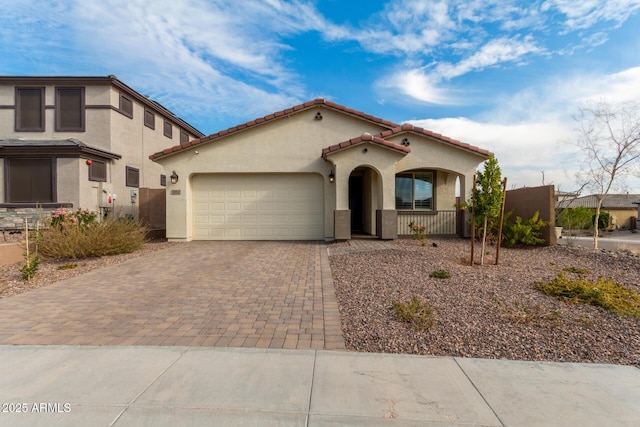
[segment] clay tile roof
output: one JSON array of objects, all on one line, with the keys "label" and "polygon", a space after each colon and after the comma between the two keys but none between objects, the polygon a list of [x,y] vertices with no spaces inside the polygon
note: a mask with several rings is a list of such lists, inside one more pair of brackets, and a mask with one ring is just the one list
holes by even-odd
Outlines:
[{"label": "clay tile roof", "polygon": [[413,132],[413,133],[430,137],[444,143],[458,147],[475,153],[487,157],[494,155],[490,151],[465,143],[455,139],[444,136],[438,133],[434,132],[409,124],[404,124],[385,131],[375,136],[382,138],[385,138],[405,132]]},{"label": "clay tile roof", "polygon": [[359,137],[353,138],[347,141],[342,142],[323,149],[322,152],[322,157],[326,160],[327,156],[331,153],[349,148],[366,142],[378,145],[397,151],[403,154],[407,154],[411,151],[410,148],[386,140],[377,136],[373,136],[367,132]]},{"label": "clay tile roof", "polygon": [[255,119],[228,129],[193,140],[189,145],[184,144],[175,146],[168,150],[164,150],[153,154],[148,157],[152,160],[155,160],[205,142],[209,142],[230,134],[257,126],[275,119],[310,108],[315,106],[322,105],[380,125],[390,128],[401,126],[396,123],[366,114],[363,112],[352,109],[321,98],[317,98],[313,100],[305,102],[287,109],[272,113],[263,117]]}]

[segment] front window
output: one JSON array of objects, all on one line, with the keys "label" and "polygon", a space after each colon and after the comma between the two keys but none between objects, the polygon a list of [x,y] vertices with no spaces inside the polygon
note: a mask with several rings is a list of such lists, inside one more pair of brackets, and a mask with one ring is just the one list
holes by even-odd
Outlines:
[{"label": "front window", "polygon": [[106,162],[98,160],[93,160],[89,166],[89,181],[106,182],[107,180],[107,167]]},{"label": "front window", "polygon": [[44,88],[16,88],[16,120],[15,127],[16,131],[45,131],[44,114]]},{"label": "front window", "polygon": [[129,187],[139,187],[139,169],[128,166],[126,166],[126,171],[125,169],[126,177],[125,175],[126,186]]},{"label": "front window", "polygon": [[52,158],[8,158],[6,161],[7,170],[6,197],[8,203],[34,203],[55,202],[55,160]]},{"label": "front window", "polygon": [[183,144],[189,142],[189,136],[186,132],[181,130],[180,135],[180,144]]},{"label": "front window", "polygon": [[133,101],[129,98],[123,94],[121,92],[120,96],[119,107],[119,111],[126,116],[130,118],[133,118]]},{"label": "front window", "polygon": [[153,112],[147,109],[145,109],[144,116],[144,125],[152,129],[155,129],[155,116]]},{"label": "front window", "polygon": [[396,191],[396,210],[434,210],[433,197],[433,172],[413,172],[411,173],[404,173],[396,175],[395,183]]},{"label": "front window", "polygon": [[84,88],[56,88],[56,131],[79,131],[81,132],[85,130],[85,111]]},{"label": "front window", "polygon": [[172,125],[169,121],[165,120],[164,121],[164,131],[163,129],[164,136],[169,137],[167,138],[172,138]]}]

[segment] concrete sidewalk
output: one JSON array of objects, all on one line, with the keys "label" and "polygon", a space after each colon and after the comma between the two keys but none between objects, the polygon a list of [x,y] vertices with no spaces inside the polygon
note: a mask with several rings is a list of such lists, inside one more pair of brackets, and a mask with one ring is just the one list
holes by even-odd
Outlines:
[{"label": "concrete sidewalk", "polygon": [[0,346],[0,426],[79,426],[272,425],[297,426],[380,425],[425,426],[640,426],[640,369],[628,366],[548,363],[342,352],[332,351],[186,347]]}]

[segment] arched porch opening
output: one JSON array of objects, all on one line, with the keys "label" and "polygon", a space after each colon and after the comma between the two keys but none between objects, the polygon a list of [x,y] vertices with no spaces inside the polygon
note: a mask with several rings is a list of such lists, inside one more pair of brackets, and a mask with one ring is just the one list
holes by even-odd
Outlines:
[{"label": "arched porch opening", "polygon": [[351,213],[351,236],[375,236],[379,235],[377,216],[377,211],[382,210],[382,180],[380,175],[374,168],[367,166],[359,166],[352,170],[349,176],[348,190],[349,194],[349,209]]}]

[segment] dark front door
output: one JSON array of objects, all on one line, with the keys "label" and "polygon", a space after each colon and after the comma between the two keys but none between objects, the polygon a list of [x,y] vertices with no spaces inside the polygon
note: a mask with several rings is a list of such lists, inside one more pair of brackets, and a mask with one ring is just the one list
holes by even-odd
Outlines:
[{"label": "dark front door", "polygon": [[363,175],[352,175],[349,179],[349,208],[351,212],[351,227],[352,233],[355,231],[361,231],[364,229],[363,218]]}]

